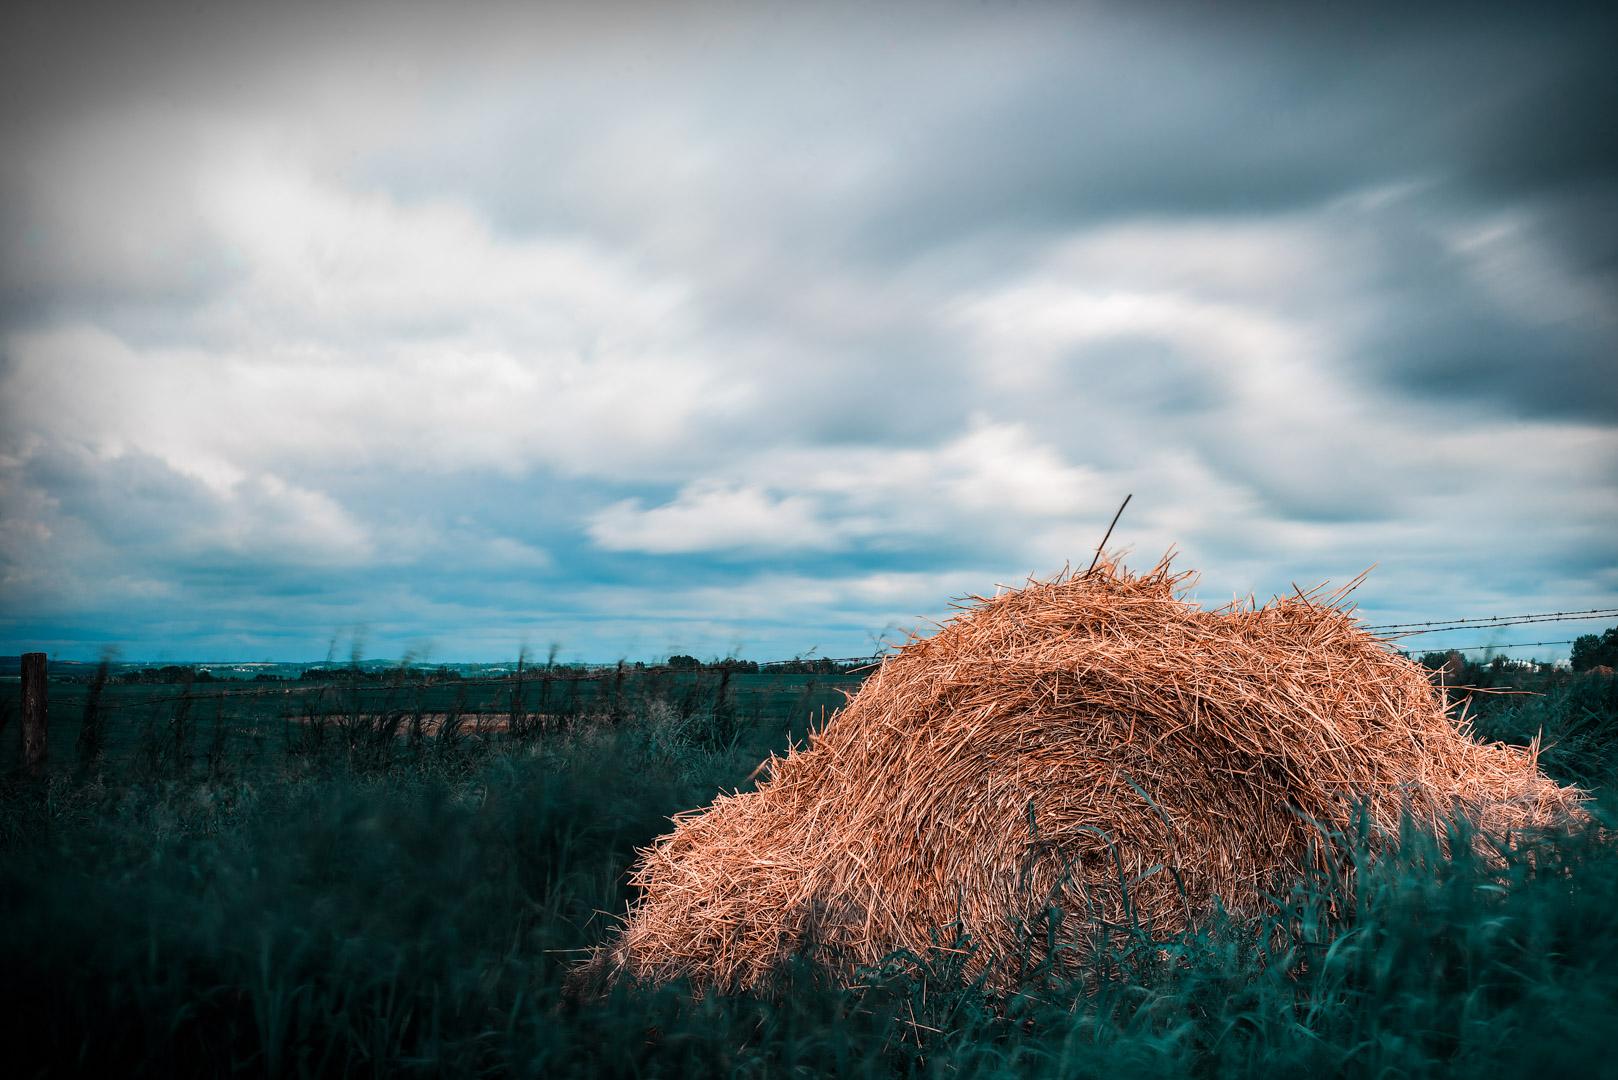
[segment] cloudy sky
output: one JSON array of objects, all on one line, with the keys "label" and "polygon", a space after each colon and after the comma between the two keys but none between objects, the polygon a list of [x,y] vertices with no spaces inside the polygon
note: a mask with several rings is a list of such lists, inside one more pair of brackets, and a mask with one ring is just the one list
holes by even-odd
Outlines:
[{"label": "cloudy sky", "polygon": [[[968,595],[1086,562],[1123,496],[1134,495],[1112,541],[1147,566],[1172,546],[1208,605],[1373,572],[1357,595],[1370,622],[1618,607],[1618,22],[1592,6],[1352,5],[1029,2],[839,4],[748,2],[437,7],[234,4],[106,9],[51,2],[8,26],[0,62],[0,649],[91,659],[110,644],[128,658],[318,659],[328,653],[494,660],[557,646],[563,659],[866,654]],[[1556,624],[1432,638],[1427,644],[1560,639],[1607,624]]]}]

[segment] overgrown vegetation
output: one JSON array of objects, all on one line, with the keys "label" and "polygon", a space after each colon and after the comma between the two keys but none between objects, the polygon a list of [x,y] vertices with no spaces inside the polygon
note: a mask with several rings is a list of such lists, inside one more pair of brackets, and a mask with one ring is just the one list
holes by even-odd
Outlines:
[{"label": "overgrown vegetation", "polygon": [[[622,878],[635,849],[667,830],[667,817],[747,782],[758,762],[813,722],[827,687],[810,675],[764,695],[760,676],[705,669],[552,680],[268,687],[264,697],[222,698],[217,687],[164,687],[144,706],[103,680],[71,699],[53,740],[54,772],[38,780],[9,776],[0,797],[0,1033],[12,1075],[1151,1076],[1393,1076],[1611,1074],[1607,1035],[1618,1023],[1618,859],[1599,800],[1594,823],[1569,835],[1518,838],[1488,857],[1463,833],[1437,838],[1411,830],[1376,859],[1355,836],[1332,871],[1276,886],[1277,911],[1265,921],[1212,920],[1166,943],[1142,926],[1095,927],[1093,955],[1059,951],[1010,999],[987,998],[965,973],[970,945],[941,926],[936,950],[891,958],[852,989],[826,984],[809,954],[783,970],[770,994],[694,997],[682,987],[619,986],[606,995],[569,994],[569,972],[629,901]],[[1467,712],[1483,736],[1539,745],[1547,772],[1609,793],[1618,763],[1618,684],[1610,677],[1505,670],[1467,671],[1469,685],[1534,694],[1475,694]]]},{"label": "overgrown vegetation", "polygon": [[1499,655],[1483,663],[1462,662],[1440,673],[1453,698],[1461,700],[1459,715],[1471,723],[1480,737],[1525,746],[1538,745],[1540,766],[1557,780],[1600,791],[1618,787],[1618,682],[1610,676],[1557,672],[1544,665],[1516,662]]}]

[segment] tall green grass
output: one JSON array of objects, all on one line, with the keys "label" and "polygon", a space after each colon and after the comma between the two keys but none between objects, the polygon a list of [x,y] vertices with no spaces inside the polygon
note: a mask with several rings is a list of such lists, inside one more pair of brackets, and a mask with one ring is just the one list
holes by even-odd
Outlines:
[{"label": "tall green grass", "polygon": [[[1339,864],[1308,880],[1276,883],[1276,911],[1264,921],[1218,917],[1169,942],[1132,928],[1100,929],[1093,953],[1055,953],[1014,996],[988,996],[968,975],[969,942],[940,927],[937,950],[895,957],[851,988],[828,983],[809,950],[765,995],[694,995],[685,987],[618,986],[604,996],[569,994],[569,972],[581,952],[601,942],[629,898],[622,876],[635,850],[667,829],[667,817],[746,781],[769,736],[722,706],[690,704],[678,696],[640,696],[617,716],[527,738],[416,742],[398,729],[384,754],[352,731],[243,765],[161,752],[119,774],[67,769],[39,784],[13,776],[0,793],[0,1037],[10,1075],[481,1076],[1445,1076],[1614,1073],[1608,1033],[1618,1029],[1618,850],[1600,821],[1568,835],[1522,838],[1486,857],[1463,831],[1441,838],[1410,830],[1376,858],[1362,837],[1342,837]],[[1517,698],[1485,718],[1506,734],[1559,733],[1545,765],[1590,783],[1612,776],[1617,713],[1611,679],[1566,680],[1561,697]],[[205,746],[208,713],[187,715]]]}]

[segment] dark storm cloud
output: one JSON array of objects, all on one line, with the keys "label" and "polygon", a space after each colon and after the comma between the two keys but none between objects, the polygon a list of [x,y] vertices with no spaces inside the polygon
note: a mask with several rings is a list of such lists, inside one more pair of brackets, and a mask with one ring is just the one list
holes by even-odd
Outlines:
[{"label": "dark storm cloud", "polygon": [[142,453],[127,454],[109,462],[101,462],[82,448],[60,444],[47,447],[29,459],[22,473],[24,481],[50,492],[64,515],[81,521],[110,552],[140,553],[144,557],[181,554],[165,551],[177,528],[203,525],[214,513],[204,485],[178,473],[158,459]]},{"label": "dark storm cloud", "polygon": [[[1372,43],[1383,48],[1391,40],[1411,76],[1402,84],[1417,95],[1406,100],[1424,144],[1451,164],[1464,182],[1488,193],[1510,195],[1568,194],[1618,183],[1618,69],[1610,61],[1618,41],[1618,10],[1600,1],[1525,5],[1507,3],[1388,5]],[[1362,16],[1357,5],[1339,5],[1323,25],[1326,44]]]},{"label": "dark storm cloud", "polygon": [[[978,116],[952,116],[921,138],[884,199],[871,206],[859,235],[895,260],[953,233],[1002,227],[1032,233],[1130,217],[1183,218],[1289,212],[1379,185],[1426,184],[1417,212],[1431,217],[1525,205],[1589,298],[1585,311],[1524,318],[1459,280],[1453,254],[1401,240],[1399,295],[1389,294],[1390,314],[1361,357],[1405,391],[1484,399],[1506,413],[1618,419],[1618,261],[1618,65],[1611,63],[1618,27],[1611,8],[1534,9],[1533,15],[1484,7],[1454,19],[1386,17],[1358,34],[1342,10],[1310,20],[1263,5],[1231,23],[1224,5],[1171,23],[1150,5],[1133,19],[1134,46],[1040,69],[1037,51],[1028,80]],[[1420,236],[1422,221],[1403,220],[1390,237]]]},{"label": "dark storm cloud", "polygon": [[[1618,339],[1608,313],[1618,308],[1618,160],[1614,154],[1618,20],[1599,6],[1430,8],[1249,6],[959,9],[931,22],[878,21],[856,40],[817,35],[813,17],[798,18],[803,34],[759,39],[721,23],[658,47],[634,38],[607,52],[606,100],[562,99],[543,68],[515,95],[504,81],[480,93],[475,72],[437,106],[439,117],[371,162],[370,178],[409,197],[473,190],[496,220],[518,233],[570,229],[651,233],[649,253],[684,267],[697,257],[664,225],[676,217],[705,255],[718,312],[732,326],[797,324],[803,334],[824,333],[795,311],[808,279],[833,273],[879,280],[947,250],[994,242],[1009,252],[1057,232],[1130,219],[1240,218],[1305,210],[1373,188],[1417,184],[1423,190],[1404,219],[1382,222],[1399,291],[1383,294],[1389,316],[1360,354],[1370,371],[1405,392],[1469,396],[1515,415],[1618,417],[1611,363]],[[1522,315],[1472,287],[1459,260],[1431,235],[1447,218],[1522,209],[1533,214],[1536,234],[1581,282],[1586,310]],[[852,350],[822,339],[820,356],[902,355],[907,349],[862,332]],[[656,198],[640,201],[613,173],[655,182]],[[820,173],[840,161],[859,174],[845,184]],[[947,343],[916,341],[908,351],[947,356]]]}]

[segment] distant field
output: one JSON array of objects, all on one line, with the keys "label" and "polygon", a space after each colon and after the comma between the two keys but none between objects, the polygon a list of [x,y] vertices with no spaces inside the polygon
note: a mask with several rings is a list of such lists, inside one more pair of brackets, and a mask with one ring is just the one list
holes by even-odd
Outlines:
[{"label": "distant field", "polygon": [[453,717],[459,733],[468,738],[507,738],[513,729],[538,736],[559,733],[580,724],[611,724],[648,711],[656,703],[678,719],[722,722],[719,737],[784,746],[804,739],[810,729],[840,708],[863,680],[863,674],[763,674],[665,670],[549,674],[541,669],[523,677],[253,682],[234,680],[136,685],[109,682],[97,690],[81,677],[49,683],[49,755],[58,762],[73,759],[93,693],[108,761],[129,759],[167,741],[165,752],[247,759],[278,754],[307,743],[311,726],[369,738],[387,726],[403,741],[418,717],[430,736]]}]

